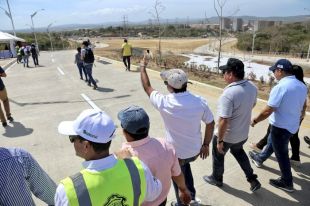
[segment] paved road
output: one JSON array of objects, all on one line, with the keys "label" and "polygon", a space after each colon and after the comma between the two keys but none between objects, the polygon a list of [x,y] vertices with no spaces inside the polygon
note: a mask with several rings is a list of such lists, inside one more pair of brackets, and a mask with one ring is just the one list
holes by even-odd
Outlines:
[{"label": "paved road", "polygon": [[[79,79],[78,71],[73,62],[75,51],[59,51],[52,54],[42,52],[39,61],[44,66],[36,68],[25,68],[17,64],[7,69],[8,78],[4,79],[10,99],[13,117],[17,120],[5,129],[1,128],[2,134],[0,138],[1,146],[13,146],[22,147],[31,152],[41,165],[57,183],[61,179],[78,171],[81,167],[82,159],[75,156],[73,146],[66,137],[57,134],[57,126],[60,121],[74,119],[81,111],[91,107],[80,94],[86,95],[95,105],[109,114],[118,126],[117,136],[113,142],[111,150],[116,151],[124,140],[117,117],[117,111],[132,104],[143,106],[150,115],[151,123],[150,135],[156,137],[164,137],[163,124],[159,114],[150,104],[147,96],[142,89],[138,72],[125,72],[124,68],[122,63],[105,59],[108,64],[96,63],[93,73],[98,82],[99,89],[95,91]],[[276,178],[279,174],[278,167],[274,157],[267,161],[264,169],[254,169],[263,185],[263,189],[252,195],[248,184],[240,168],[230,154],[226,155],[224,185],[222,189],[206,184],[201,177],[211,173],[211,158],[196,161],[192,166],[197,190],[197,195],[204,204],[213,205],[288,205],[310,205],[310,200],[307,196],[310,190],[310,149],[301,141],[301,156],[303,164],[298,174],[293,170],[296,192],[292,194],[285,193],[272,187],[268,184],[269,178]],[[195,83],[189,86],[189,90],[205,97],[208,101],[213,112],[216,112],[216,102],[222,90],[196,83]],[[267,120],[250,130],[249,141],[256,141],[265,134],[267,126]],[[167,92],[157,72],[149,71],[151,82],[160,91]],[[307,115],[300,132],[300,137],[310,133],[310,120]],[[259,102],[253,111],[256,115],[264,106],[265,102]],[[175,200],[172,189],[168,197],[168,202]],[[36,200],[37,205],[44,205],[41,201]]]}]

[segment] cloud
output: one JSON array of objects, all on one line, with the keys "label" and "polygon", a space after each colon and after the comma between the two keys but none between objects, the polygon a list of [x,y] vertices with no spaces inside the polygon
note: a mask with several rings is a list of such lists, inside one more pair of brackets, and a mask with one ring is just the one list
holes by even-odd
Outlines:
[{"label": "cloud", "polygon": [[88,12],[87,14],[90,15],[102,15],[100,16],[112,15],[129,14],[137,12],[145,11],[146,8],[141,6],[140,6],[137,5],[130,8],[106,8],[100,9],[93,11]]}]

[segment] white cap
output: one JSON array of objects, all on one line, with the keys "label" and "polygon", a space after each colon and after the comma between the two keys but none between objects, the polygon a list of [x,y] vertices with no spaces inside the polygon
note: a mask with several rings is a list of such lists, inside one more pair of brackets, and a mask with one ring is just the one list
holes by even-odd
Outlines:
[{"label": "white cap", "polygon": [[105,112],[92,109],[87,109],[82,112],[74,121],[64,121],[59,124],[58,129],[58,133],[65,135],[78,135],[87,140],[97,143],[106,143],[112,140],[114,136],[114,133],[116,128],[114,123],[112,120]]},{"label": "white cap", "polygon": [[181,89],[185,83],[186,84],[188,82],[188,78],[186,73],[181,69],[169,69],[171,70],[162,71],[160,74],[161,78],[165,81],[167,81],[168,85],[175,89]]}]

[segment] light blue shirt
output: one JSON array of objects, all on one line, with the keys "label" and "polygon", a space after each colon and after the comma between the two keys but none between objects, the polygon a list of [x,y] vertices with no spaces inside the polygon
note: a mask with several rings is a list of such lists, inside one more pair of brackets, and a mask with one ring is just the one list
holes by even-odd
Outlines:
[{"label": "light blue shirt", "polygon": [[300,81],[295,78],[295,76],[288,76],[281,79],[278,84],[272,89],[267,105],[275,109],[269,118],[269,123],[277,127],[288,130],[290,133],[294,134],[298,131],[302,109],[307,97],[307,89],[305,85]]}]

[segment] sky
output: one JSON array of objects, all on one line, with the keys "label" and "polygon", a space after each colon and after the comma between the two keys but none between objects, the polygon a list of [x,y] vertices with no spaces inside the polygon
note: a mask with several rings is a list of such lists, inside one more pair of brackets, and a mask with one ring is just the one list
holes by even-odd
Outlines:
[{"label": "sky", "polygon": [[[47,27],[51,22],[54,25],[77,24],[103,24],[109,22],[121,22],[126,15],[129,22],[135,22],[147,20],[153,18],[155,0],[8,0],[10,5],[13,18],[16,30],[21,29],[30,28],[31,22],[30,15],[36,11],[41,9],[33,19],[35,27]],[[269,16],[283,16],[306,15],[310,15],[310,0],[227,0],[223,10],[223,15],[229,16],[238,11],[235,15],[240,16],[245,15],[266,17]],[[216,16],[213,3],[214,0],[159,0],[164,7],[164,9],[161,14],[161,19],[190,19]],[[0,30],[12,30],[11,20],[6,16],[4,11],[0,8]],[[8,11],[6,0],[0,0],[0,6]],[[216,0],[222,2],[226,0]]]}]

